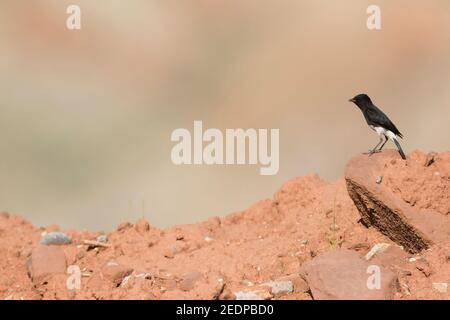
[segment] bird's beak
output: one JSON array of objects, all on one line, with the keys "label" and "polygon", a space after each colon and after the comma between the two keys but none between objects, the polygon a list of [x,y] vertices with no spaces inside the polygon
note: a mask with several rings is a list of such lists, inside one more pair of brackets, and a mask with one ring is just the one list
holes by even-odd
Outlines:
[{"label": "bird's beak", "polygon": [[355,103],[355,101],[353,98],[348,100],[350,101],[348,102],[351,102]]}]

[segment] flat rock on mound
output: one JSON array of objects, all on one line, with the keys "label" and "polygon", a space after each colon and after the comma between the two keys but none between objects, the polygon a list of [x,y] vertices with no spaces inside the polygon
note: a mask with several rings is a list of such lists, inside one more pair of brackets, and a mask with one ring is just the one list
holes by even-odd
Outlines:
[{"label": "flat rock on mound", "polygon": [[30,257],[27,263],[28,271],[29,275],[34,282],[42,282],[50,276],[57,274],[65,274],[67,265],[65,255],[62,249],[56,246],[52,246],[38,245],[32,252]]},{"label": "flat rock on mound", "polygon": [[[337,249],[320,255],[304,265],[301,272],[309,286],[312,296],[316,300],[383,300],[392,298],[398,286],[398,279],[395,273],[384,267],[375,265],[362,259],[359,254],[351,250]],[[379,278],[374,279],[374,268],[379,271]]]},{"label": "flat rock on mound", "polygon": [[359,155],[350,160],[346,167],[345,176],[348,192],[359,211],[363,222],[367,226],[374,227],[411,253],[415,253],[428,248],[433,244],[448,241],[450,237],[450,217],[432,210],[415,207],[404,201],[401,196],[390,189],[383,180],[383,176],[386,170],[395,165],[398,171],[410,172],[417,175],[416,171],[411,170],[411,164],[400,159],[397,152],[392,149],[372,156]]}]

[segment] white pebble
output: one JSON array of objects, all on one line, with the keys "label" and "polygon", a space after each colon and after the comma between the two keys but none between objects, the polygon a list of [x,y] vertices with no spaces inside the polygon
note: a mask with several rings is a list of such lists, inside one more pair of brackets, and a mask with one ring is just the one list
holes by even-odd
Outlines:
[{"label": "white pebble", "polygon": [[448,289],[448,284],[446,283],[432,283],[432,286],[434,290],[440,293],[447,293]]}]

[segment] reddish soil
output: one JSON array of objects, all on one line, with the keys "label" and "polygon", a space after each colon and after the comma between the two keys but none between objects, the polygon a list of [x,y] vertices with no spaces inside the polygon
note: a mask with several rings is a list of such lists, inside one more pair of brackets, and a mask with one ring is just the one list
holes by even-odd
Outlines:
[{"label": "reddish soil", "polygon": [[417,151],[415,151],[409,154],[407,164],[409,170],[402,170],[402,160],[387,164],[384,173],[387,185],[395,193],[399,194],[402,199],[413,207],[417,207],[421,209],[431,209],[438,213],[445,215],[450,215],[450,178],[450,153],[445,153],[441,154],[431,153],[427,155]]},{"label": "reddish soil", "polygon": [[[362,226],[360,213],[349,196],[344,178],[330,184],[323,181],[315,174],[287,181],[275,194],[273,198],[260,201],[244,211],[230,214],[224,217],[214,217],[200,223],[176,226],[163,230],[151,226],[143,219],[133,224],[125,223],[107,234],[107,243],[94,243],[100,233],[61,230],[73,239],[71,244],[52,246],[55,250],[42,250],[39,242],[44,233],[60,230],[54,224],[46,228],[37,228],[18,216],[0,212],[0,299],[239,299],[239,292],[255,294],[266,299],[313,299],[312,294],[300,271],[303,264],[328,251],[338,248],[350,249],[363,256],[377,243],[395,244],[375,228]],[[386,161],[383,176],[386,186],[411,206],[429,209],[448,216],[450,212],[450,153],[429,156],[415,150],[406,161]],[[450,235],[448,243],[436,245],[414,256],[406,252],[394,266],[400,282],[393,299],[449,299],[449,293],[433,289],[433,283],[450,283]],[[61,271],[60,266],[79,266],[81,273],[81,287],[69,290],[66,284],[69,275]],[[279,293],[262,284],[271,281],[291,281],[293,288]],[[95,241],[87,245],[85,240]]]}]

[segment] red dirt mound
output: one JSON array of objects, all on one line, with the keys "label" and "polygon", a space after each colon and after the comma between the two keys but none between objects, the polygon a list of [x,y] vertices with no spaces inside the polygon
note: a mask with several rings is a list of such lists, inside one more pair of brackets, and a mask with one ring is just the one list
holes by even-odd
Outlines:
[{"label": "red dirt mound", "polygon": [[[450,281],[449,235],[440,243],[427,242],[427,249],[417,249],[415,257],[407,252],[408,233],[403,233],[403,238],[395,236],[395,228],[387,232],[380,228],[375,215],[370,218],[371,224],[363,224],[366,214],[364,208],[369,202],[356,203],[347,190],[348,180],[342,179],[332,183],[325,183],[316,174],[287,181],[273,197],[259,202],[244,211],[194,224],[176,226],[163,230],[153,227],[142,219],[134,224],[124,223],[103,237],[100,233],[61,230],[65,234],[52,233],[60,229],[54,225],[44,228],[36,228],[21,218],[4,213],[0,214],[0,262],[0,299],[299,299],[342,298],[335,283],[327,283],[333,276],[319,277],[319,284],[302,271],[302,266],[320,266],[324,254],[330,251],[346,249],[357,253],[350,255],[344,254],[339,266],[346,266],[345,257],[362,261],[355,264],[362,266],[376,264],[390,274],[390,281],[382,295],[370,294],[366,298],[381,297],[399,299],[428,298],[450,298],[445,285]],[[401,208],[427,209],[446,218],[449,212],[449,175],[450,153],[426,155],[416,151],[409,155],[407,161],[394,160],[391,152],[374,155],[364,165],[376,167],[383,181],[376,184],[401,203]],[[384,207],[399,214],[408,227],[412,222],[388,202]],[[64,234],[71,238],[71,244],[51,245]],[[314,296],[314,292],[323,292],[332,287],[333,294]],[[419,226],[412,225],[411,230],[422,236]],[[378,203],[383,203],[376,192],[371,194]],[[360,188],[371,191],[371,186],[363,183]],[[319,274],[319,270],[309,268],[309,274]],[[358,280],[365,273],[358,269]],[[361,283],[354,284],[361,290]]]}]

